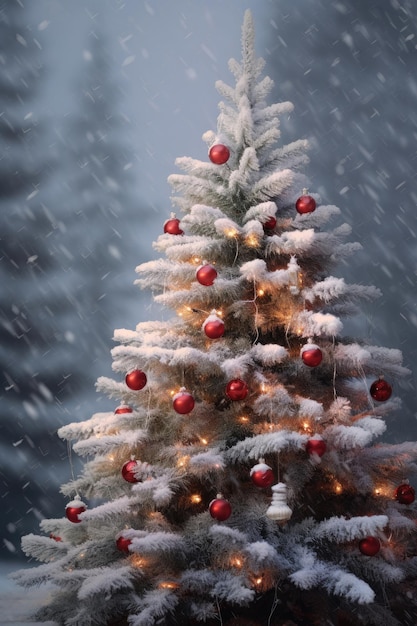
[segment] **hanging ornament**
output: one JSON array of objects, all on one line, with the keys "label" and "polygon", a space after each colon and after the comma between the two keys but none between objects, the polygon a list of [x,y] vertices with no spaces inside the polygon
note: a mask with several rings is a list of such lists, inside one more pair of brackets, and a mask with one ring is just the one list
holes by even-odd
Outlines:
[{"label": "hanging ornament", "polygon": [[385,381],[381,376],[379,379],[373,382],[370,388],[370,394],[373,399],[379,402],[383,402],[388,400],[391,396],[392,392],[392,388],[390,384]]},{"label": "hanging ornament", "polygon": [[316,202],[313,197],[307,194],[307,190],[305,188],[303,191],[303,195],[298,198],[296,202],[296,209],[299,214],[305,214],[313,212],[316,208]]},{"label": "hanging ornament", "polygon": [[395,492],[395,498],[399,503],[408,505],[414,502],[415,498],[415,490],[412,486],[407,483],[399,485]]},{"label": "hanging ornament", "polygon": [[217,494],[216,498],[210,502],[209,507],[209,511],[211,516],[215,519],[219,521],[225,521],[230,517],[232,510],[231,506],[229,501],[224,498],[222,494]]},{"label": "hanging ornament", "polygon": [[66,505],[65,512],[67,519],[73,523],[80,523],[82,520],[78,516],[87,509],[87,505],[82,502],[81,498],[77,495],[74,500],[70,502]]},{"label": "hanging ornament", "polygon": [[374,556],[380,551],[381,545],[380,540],[376,537],[372,536],[368,536],[364,538],[359,542],[359,549],[361,553],[367,556]]},{"label": "hanging ornament", "polygon": [[300,351],[300,355],[304,364],[310,367],[315,367],[319,365],[322,361],[323,356],[322,352],[318,346],[309,340],[308,343],[303,346]]},{"label": "hanging ornament", "polygon": [[130,553],[129,548],[132,542],[132,541],[122,535],[116,538],[116,546],[118,550],[127,554],[129,554]]},{"label": "hanging ornament", "polygon": [[50,533],[49,538],[50,538],[57,542],[62,542],[62,538],[53,534],[54,533]]},{"label": "hanging ornament", "polygon": [[200,265],[196,272],[196,278],[198,282],[202,285],[207,286],[211,286],[216,278],[218,274],[215,268],[211,265],[207,263],[208,264]]},{"label": "hanging ornament", "polygon": [[315,454],[319,456],[319,457],[323,456],[327,449],[326,443],[320,436],[316,435],[307,441],[306,446],[306,452],[311,455]]},{"label": "hanging ornament", "polygon": [[264,231],[273,230],[275,229],[277,222],[277,220],[275,216],[269,216],[267,220],[263,223],[263,227]]},{"label": "hanging ornament", "polygon": [[138,467],[138,462],[132,457],[129,461],[125,462],[122,468],[121,472],[124,480],[130,483],[135,483],[140,482],[135,473]]},{"label": "hanging ornament", "polygon": [[147,376],[143,371],[135,369],[128,373],[125,378],[126,385],[131,389],[136,391],[140,390],[146,386],[147,382]]},{"label": "hanging ornament", "polygon": [[219,338],[223,336],[225,331],[225,325],[222,319],[217,316],[214,311],[213,311],[205,321],[202,327],[207,337],[211,339],[215,339]]},{"label": "hanging ornament", "polygon": [[186,414],[190,413],[193,409],[195,405],[195,401],[192,395],[186,391],[184,387],[181,388],[179,393],[175,394],[173,397],[173,407],[176,412],[180,414]]},{"label": "hanging ornament", "polygon": [[265,463],[264,459],[260,459],[256,465],[251,468],[250,472],[250,476],[252,481],[257,487],[262,488],[266,488],[270,487],[273,483],[275,479],[273,471],[271,467]]},{"label": "hanging ornament", "polygon": [[281,482],[272,486],[272,490],[273,494],[271,503],[266,512],[266,515],[269,519],[280,522],[286,522],[292,517],[292,510],[287,503],[287,486]]},{"label": "hanging ornament", "polygon": [[230,151],[228,147],[222,144],[214,144],[210,149],[208,154],[211,161],[215,164],[219,165],[223,164],[227,162],[230,156]]},{"label": "hanging ornament", "polygon": [[133,411],[133,410],[130,406],[123,404],[121,405],[115,409],[114,413],[117,414],[125,414],[132,413]]},{"label": "hanging ornament", "polygon": [[174,235],[182,235],[183,231],[180,227],[180,220],[176,217],[175,213],[171,213],[170,218],[165,221],[163,227],[164,233]]},{"label": "hanging ornament", "polygon": [[247,396],[249,390],[246,382],[240,379],[233,379],[227,384],[225,392],[228,398],[234,401],[244,400]]}]

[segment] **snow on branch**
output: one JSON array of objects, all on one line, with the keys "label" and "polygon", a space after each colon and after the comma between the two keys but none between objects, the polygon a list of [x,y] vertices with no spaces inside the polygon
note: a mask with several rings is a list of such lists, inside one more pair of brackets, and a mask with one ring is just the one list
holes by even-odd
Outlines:
[{"label": "snow on branch", "polygon": [[271,216],[274,216],[277,210],[277,207],[275,203],[271,201],[267,201],[255,205],[249,208],[246,213],[243,219],[243,223],[255,219],[263,223],[267,221]]},{"label": "snow on branch", "polygon": [[327,575],[325,578],[325,585],[329,591],[336,595],[341,596],[352,602],[356,602],[359,604],[368,604],[374,601],[375,594],[371,587],[367,583],[351,573],[335,568],[331,568],[327,571]]},{"label": "snow on branch", "polygon": [[277,432],[262,434],[247,438],[239,442],[224,453],[231,462],[245,462],[248,458],[255,460],[262,458],[270,454],[279,452],[283,450],[300,450],[305,448],[305,444],[307,440],[307,436],[291,431],[282,430]]},{"label": "snow on branch", "polygon": [[244,577],[240,575],[233,575],[232,573],[221,571],[218,575],[217,581],[210,592],[210,596],[214,598],[218,601],[223,601],[241,606],[246,606],[254,599],[255,595],[254,590],[250,589],[246,586]]},{"label": "snow on branch", "polygon": [[147,592],[140,599],[137,595],[133,607],[133,611],[138,612],[135,614],[131,613],[128,618],[127,622],[129,626],[151,626],[158,623],[162,623],[161,620],[166,620],[170,612],[173,612],[178,602],[178,597],[173,591],[166,589],[154,589]]},{"label": "snow on branch", "polygon": [[111,452],[116,448],[123,446],[135,446],[145,441],[147,437],[147,433],[144,430],[136,429],[115,434],[117,433],[105,436],[94,436],[75,443],[73,447],[74,452],[80,456],[98,455],[99,454],[104,455]]},{"label": "snow on branch", "polygon": [[22,537],[22,549],[25,554],[44,562],[49,562],[67,554],[69,547],[69,543],[61,541],[59,543],[50,537],[35,535],[31,533]]},{"label": "snow on branch", "polygon": [[224,469],[225,465],[223,454],[216,447],[208,451],[201,452],[191,457],[189,463],[189,468],[192,473],[204,473],[211,469]]},{"label": "snow on branch", "polygon": [[290,327],[296,332],[301,332],[301,336],[307,338],[317,336],[317,337],[324,336],[333,337],[338,335],[341,333],[343,326],[342,322],[335,316],[327,313],[314,312],[310,311],[301,311],[292,318]]},{"label": "snow on branch", "polygon": [[131,541],[130,550],[132,552],[136,552],[139,554],[152,554],[164,552],[172,552],[184,549],[184,541],[182,536],[172,533],[162,531],[154,532],[137,531],[136,533],[132,533],[129,537]]},{"label": "snow on branch", "polygon": [[322,281],[317,282],[310,288],[303,289],[302,293],[305,299],[310,302],[314,302],[316,298],[326,303],[341,298],[347,298],[350,300],[357,298],[370,300],[380,296],[382,292],[377,288],[372,286],[368,286],[351,284],[347,284],[343,278],[337,278],[332,276],[328,276]]},{"label": "snow on branch", "polygon": [[250,351],[250,355],[253,360],[260,363],[265,366],[272,366],[282,362],[288,357],[288,351],[285,347],[275,344],[255,344]]},{"label": "snow on branch", "polygon": [[322,539],[324,538],[337,543],[342,543],[365,537],[369,535],[374,535],[382,532],[388,523],[388,517],[385,515],[376,515],[372,516],[363,516],[353,517],[349,519],[344,516],[337,517],[333,517],[317,524],[312,532],[312,536],[316,539]]},{"label": "snow on branch", "polygon": [[118,567],[113,565],[110,567],[93,568],[88,570],[88,575],[79,588],[77,595],[79,600],[86,600],[99,594],[112,594],[118,591],[133,590],[134,586],[132,581],[137,576],[137,572],[129,566],[124,566]]},{"label": "snow on branch", "polygon": [[[370,443],[374,437],[380,435],[381,432],[371,432],[362,428],[357,425],[353,426],[337,425],[327,427],[324,434],[327,441],[331,442],[336,448],[347,449],[353,449],[357,447],[364,447]],[[385,431],[385,425],[382,420],[374,420],[383,425],[382,432]]]},{"label": "snow on branch", "polygon": [[361,366],[366,374],[374,373],[381,375],[389,375],[399,377],[406,375],[410,373],[407,368],[402,366],[402,355],[401,350],[377,346],[367,345],[362,346],[359,344],[354,343],[347,345],[338,342],[334,351],[334,356],[338,369],[339,373],[346,375],[352,370],[356,370],[358,366]]},{"label": "snow on branch", "polygon": [[294,180],[294,175],[292,171],[288,169],[269,174],[263,177],[254,184],[250,194],[258,201],[264,200],[268,200],[272,197],[277,197],[284,193],[288,189],[290,188]]}]

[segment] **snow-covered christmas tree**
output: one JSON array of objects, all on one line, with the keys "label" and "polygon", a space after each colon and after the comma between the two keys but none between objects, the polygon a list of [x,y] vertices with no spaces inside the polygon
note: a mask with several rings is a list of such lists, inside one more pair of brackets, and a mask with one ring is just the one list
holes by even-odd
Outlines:
[{"label": "snow-covered christmas tree", "polygon": [[346,225],[330,225],[340,214],[338,207],[322,204],[300,171],[307,161],[305,140],[279,146],[279,118],[292,111],[291,103],[266,104],[272,81],[263,75],[264,60],[256,58],[251,14],[246,11],[242,33],[242,62],[229,61],[236,84],[216,83],[222,98],[217,130],[203,135],[209,149],[207,162],[183,157],[176,161],[183,173],[170,176],[177,213],[170,216],[154,248],[165,256],[138,266],[138,286],[154,291],[154,300],[173,312],[166,321],[141,322],[134,330],[116,330],[113,357],[114,379],[100,378],[96,386],[114,402],[112,410],[59,429],[60,437],[73,443],[73,451],[86,459],[82,475],[61,487],[69,499],[65,517],[41,521],[42,536],[23,537],[23,551],[43,564],[15,573],[21,585],[54,584],[50,602],[38,612],[36,619],[71,626],[128,624],[134,626],[201,624],[258,625],[415,625],[417,556],[415,493],[411,481],[416,472],[417,443],[383,444],[386,417],[400,402],[400,381],[407,373],[400,352],[343,337],[341,317],[359,312],[358,303],[378,296],[376,288],[351,284],[328,274],[335,264],[358,252],[358,245],[344,242],[351,229]]}]

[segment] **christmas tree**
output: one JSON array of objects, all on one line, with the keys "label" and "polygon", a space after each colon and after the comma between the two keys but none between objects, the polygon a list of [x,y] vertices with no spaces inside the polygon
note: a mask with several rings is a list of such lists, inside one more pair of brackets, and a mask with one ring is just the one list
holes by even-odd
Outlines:
[{"label": "christmas tree", "polygon": [[138,286],[153,289],[155,302],[175,311],[165,321],[140,322],[135,330],[117,330],[112,354],[115,379],[100,377],[96,386],[113,401],[112,411],[60,428],[60,437],[73,443],[73,451],[86,459],[82,474],[61,489],[69,499],[65,517],[41,521],[42,536],[23,537],[23,551],[43,564],[14,574],[21,585],[54,584],[51,599],[35,618],[67,625],[113,625],[148,626],[159,624],[314,625],[415,624],[416,520],[412,479],[416,471],[417,443],[384,444],[385,417],[399,405],[400,380],[407,374],[400,352],[343,337],[342,317],[361,311],[358,304],[379,295],[375,288],[351,284],[328,274],[335,264],[358,252],[358,245],[344,242],[350,231],[346,224],[330,226],[340,213],[338,207],[322,204],[300,171],[307,161],[304,139],[277,147],[279,120],[293,110],[291,103],[266,104],[273,81],[263,75],[264,60],[256,58],[251,14],[246,11],[242,33],[242,62],[229,61],[236,80],[233,88],[219,81],[216,86],[222,97],[217,131],[204,134],[209,149],[207,161],[180,157],[176,163],[184,173],[170,176],[176,210],[166,221],[154,248],[165,257],[138,266]]}]

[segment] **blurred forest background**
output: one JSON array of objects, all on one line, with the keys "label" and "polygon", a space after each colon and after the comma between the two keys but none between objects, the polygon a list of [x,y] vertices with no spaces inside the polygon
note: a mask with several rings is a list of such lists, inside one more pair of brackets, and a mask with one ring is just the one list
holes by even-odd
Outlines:
[{"label": "blurred forest background", "polygon": [[296,108],[283,127],[283,142],[305,137],[311,141],[310,190],[321,194],[324,203],[338,205],[353,231],[351,239],[361,242],[364,250],[336,273],[353,282],[377,285],[384,295],[364,309],[362,317],[346,323],[346,331],[376,344],[401,349],[412,375],[393,388],[403,401],[402,409],[388,420],[387,440],[398,441],[416,439],[417,269],[417,7],[413,0],[227,0],[124,0],[36,0],[4,0],[0,2],[0,470],[2,559],[21,560],[20,535],[38,531],[39,519],[64,515],[65,500],[59,493],[59,486],[77,472],[77,461],[55,434],[61,424],[89,418],[95,411],[115,409],[108,399],[99,397],[93,386],[98,375],[111,375],[112,330],[162,315],[148,295],[134,287],[135,265],[155,257],[152,246],[171,210],[167,176],[175,171],[175,157],[184,155],[207,159],[202,133],[216,126],[218,95],[213,84],[218,79],[232,81],[226,64],[230,57],[240,58],[240,32],[245,8],[251,8],[255,20],[257,49],[275,83],[272,101],[291,100]]}]

